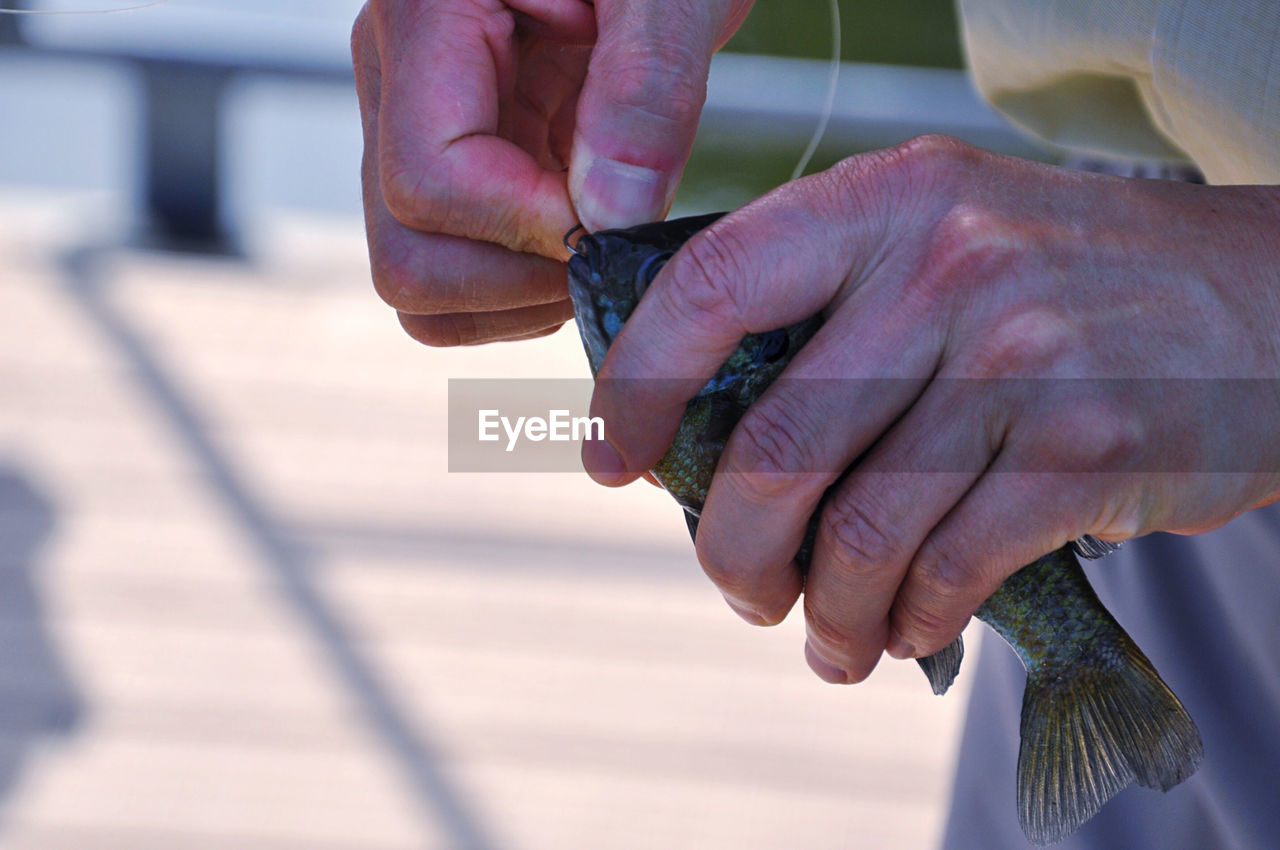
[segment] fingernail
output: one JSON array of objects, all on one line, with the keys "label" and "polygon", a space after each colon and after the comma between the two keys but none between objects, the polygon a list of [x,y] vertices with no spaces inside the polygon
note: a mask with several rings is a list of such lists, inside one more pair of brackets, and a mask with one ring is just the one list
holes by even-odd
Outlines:
[{"label": "fingernail", "polygon": [[582,461],[585,469],[594,480],[605,486],[616,486],[624,482],[626,474],[625,465],[616,450],[606,440],[585,440],[582,446]]},{"label": "fingernail", "polygon": [[598,157],[591,164],[577,198],[577,212],[584,226],[590,231],[627,227],[656,220],[661,217],[666,208],[668,187],[664,175],[652,169]]},{"label": "fingernail", "polygon": [[739,616],[745,621],[753,625],[760,626],[765,626],[769,624],[761,615],[749,609],[726,596],[725,600],[728,606]]},{"label": "fingernail", "polygon": [[899,659],[907,659],[916,657],[916,649],[900,635],[895,630],[891,630],[889,640],[885,651],[892,657]]},{"label": "fingernail", "polygon": [[845,671],[825,660],[813,649],[812,645],[806,642],[805,649],[806,660],[811,668],[820,678],[829,683],[838,684],[848,684],[848,676]]}]

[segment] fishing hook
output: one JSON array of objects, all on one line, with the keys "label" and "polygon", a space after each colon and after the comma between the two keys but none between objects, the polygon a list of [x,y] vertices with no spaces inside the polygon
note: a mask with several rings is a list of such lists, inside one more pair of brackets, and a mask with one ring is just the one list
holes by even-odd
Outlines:
[{"label": "fishing hook", "polygon": [[576,256],[581,256],[581,253],[570,242],[571,237],[576,233],[580,231],[585,231],[585,226],[579,223],[567,232],[563,239],[564,247],[572,254]]}]

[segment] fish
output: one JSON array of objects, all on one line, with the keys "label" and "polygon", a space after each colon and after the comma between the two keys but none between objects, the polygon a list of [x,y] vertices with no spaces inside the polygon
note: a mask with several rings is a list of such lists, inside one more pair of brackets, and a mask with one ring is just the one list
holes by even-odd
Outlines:
[{"label": "fish", "polygon": [[[1132,783],[1166,791],[1193,775],[1204,756],[1203,743],[1197,725],[1147,657],[1096,596],[1077,557],[1098,559],[1119,546],[1087,535],[1041,557],[1012,574],[974,613],[1012,647],[1027,671],[1020,718],[1016,805],[1021,829],[1032,843],[1042,846],[1062,841],[1097,813],[1106,802]],[[821,315],[778,329],[748,335],[687,406],[672,444],[650,472],[684,509],[690,535],[696,540],[698,521],[716,466],[736,423],[822,325]],[[611,344],[662,267],[687,240],[725,214],[717,213],[582,234],[574,244],[564,241],[573,254],[568,263],[569,290],[577,326],[593,377],[599,372]],[[935,694],[945,693],[958,672],[964,653],[961,638],[932,657],[917,659]],[[810,521],[795,561],[804,571],[811,558],[821,504]]]}]

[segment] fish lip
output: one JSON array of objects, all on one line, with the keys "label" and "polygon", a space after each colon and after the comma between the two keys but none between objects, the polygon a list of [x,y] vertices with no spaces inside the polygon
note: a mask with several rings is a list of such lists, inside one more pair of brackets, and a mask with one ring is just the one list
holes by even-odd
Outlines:
[{"label": "fish lip", "polygon": [[584,310],[594,315],[595,305],[592,296],[594,291],[600,284],[603,270],[599,261],[602,257],[599,241],[590,234],[586,234],[577,242],[575,255],[569,259],[567,266],[569,293],[575,309],[575,314],[581,315]]},{"label": "fish lip", "polygon": [[574,319],[585,349],[592,374],[596,374],[602,366],[610,341],[601,326],[599,309],[593,297],[593,289],[599,285],[601,273],[596,261],[600,256],[598,241],[588,234],[580,239],[576,246],[578,252],[568,261],[568,291],[574,310]]},{"label": "fish lip", "polygon": [[574,244],[572,250],[574,256],[570,259],[570,263],[580,261],[593,266],[600,256],[600,241],[595,234],[584,231]]},{"label": "fish lip", "polygon": [[593,270],[592,263],[584,256],[580,254],[571,258],[568,262],[568,269],[570,284],[571,295],[574,288],[573,284],[578,282],[580,287],[583,285],[579,282],[590,280]]},{"label": "fish lip", "polygon": [[593,288],[598,282],[601,272],[598,261],[601,257],[599,241],[588,233],[580,237],[574,248],[574,255],[567,262],[569,293],[575,309],[575,315],[581,316],[584,311],[594,314],[594,305],[591,298]]}]

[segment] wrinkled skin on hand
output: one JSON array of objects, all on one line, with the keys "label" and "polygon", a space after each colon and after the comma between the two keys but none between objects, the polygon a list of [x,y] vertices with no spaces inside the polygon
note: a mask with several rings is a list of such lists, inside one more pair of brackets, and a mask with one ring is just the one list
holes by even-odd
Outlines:
[{"label": "wrinkled skin on hand", "polygon": [[362,176],[367,232],[375,287],[411,336],[429,345],[451,345],[536,337],[553,332],[572,315],[566,291],[562,235],[579,219],[590,229],[625,226],[664,216],[689,153],[703,101],[710,58],[744,20],[752,0],[437,0],[369,0],[354,23],[352,48],[365,142]]},{"label": "wrinkled skin on hand", "polygon": [[[746,333],[770,330],[822,311],[827,323],[735,428],[710,489],[696,540],[700,561],[735,609],[752,622],[778,623],[804,591],[809,665],[828,682],[860,682],[886,650],[895,657],[927,656],[955,638],[976,608],[1016,569],[1086,533],[1114,542],[1156,530],[1199,533],[1280,496],[1280,265],[1280,187],[1197,186],[1087,175],[981,151],[944,137],[923,137],[893,149],[854,157],[824,173],[788,184],[700,232],[665,265],[612,347],[599,373],[591,414],[605,417],[608,440],[585,443],[583,460],[597,481],[626,484],[661,457],[689,400]],[[790,560],[819,501],[831,485],[806,581]]]}]

